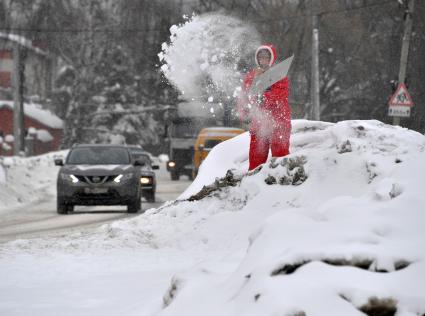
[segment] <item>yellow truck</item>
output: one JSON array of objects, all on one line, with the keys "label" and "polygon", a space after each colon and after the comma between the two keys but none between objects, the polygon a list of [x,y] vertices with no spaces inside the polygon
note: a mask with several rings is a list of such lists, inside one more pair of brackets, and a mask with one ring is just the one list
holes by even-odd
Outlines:
[{"label": "yellow truck", "polygon": [[200,166],[203,160],[205,159],[212,148],[223,141],[227,140],[245,132],[245,130],[239,128],[229,127],[208,127],[202,129],[198,135],[195,143],[194,150],[194,154],[193,161],[194,165],[193,172],[193,177],[196,177]]}]

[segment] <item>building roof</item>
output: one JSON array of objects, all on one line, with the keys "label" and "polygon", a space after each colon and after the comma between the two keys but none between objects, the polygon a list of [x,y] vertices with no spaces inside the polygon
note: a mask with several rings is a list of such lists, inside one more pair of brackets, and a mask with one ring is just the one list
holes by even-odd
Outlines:
[{"label": "building roof", "polygon": [[47,52],[37,47],[32,44],[31,40],[19,35],[1,32],[0,33],[0,39],[4,39],[13,42],[17,43],[26,48],[31,50],[40,55],[47,56],[48,54]]},{"label": "building roof", "polygon": [[[42,108],[41,104],[29,103],[24,103],[24,114],[29,117],[43,124],[48,127],[56,129],[63,129],[63,121],[57,116],[48,110]],[[0,109],[7,108],[13,110],[14,106],[14,101],[0,101]]]}]

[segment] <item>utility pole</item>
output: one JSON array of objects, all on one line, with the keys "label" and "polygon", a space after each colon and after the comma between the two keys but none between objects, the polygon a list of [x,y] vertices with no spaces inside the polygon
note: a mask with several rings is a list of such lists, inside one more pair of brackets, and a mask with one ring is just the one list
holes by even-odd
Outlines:
[{"label": "utility pole", "polygon": [[13,61],[14,65],[13,72],[13,87],[14,105],[13,120],[14,142],[14,155],[19,155],[21,151],[24,151],[24,119],[23,96],[23,67],[22,52],[19,43],[14,43],[13,48]]},{"label": "utility pole", "polygon": [[311,102],[312,106],[311,111],[311,115],[310,119],[316,120],[320,120],[320,97],[319,74],[319,26],[317,13],[314,2],[318,0],[310,0],[311,13],[312,19],[312,57],[311,80]]},{"label": "utility pole", "polygon": [[[414,10],[414,0],[405,0],[407,3],[407,10],[405,11],[404,28],[403,40],[402,45],[399,70],[398,84],[405,83],[407,66],[410,41],[412,30],[412,17]],[[396,116],[393,119],[393,125],[400,125],[400,117]]]}]

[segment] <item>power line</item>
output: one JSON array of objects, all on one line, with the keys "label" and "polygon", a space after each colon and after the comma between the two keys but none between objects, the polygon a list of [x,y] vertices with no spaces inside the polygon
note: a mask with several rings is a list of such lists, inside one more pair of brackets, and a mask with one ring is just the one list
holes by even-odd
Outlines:
[{"label": "power line", "polygon": [[161,29],[157,28],[151,29],[135,29],[137,28],[129,29],[117,29],[119,28],[111,29],[91,29],[87,28],[73,29],[54,29],[32,28],[4,28],[0,30],[2,32],[12,32],[17,33],[22,32],[45,33],[116,33],[120,32],[133,33],[139,33],[158,32],[165,31],[165,28]]},{"label": "power line", "polygon": [[[353,8],[327,11],[321,11],[317,12],[317,16],[322,16],[336,14],[347,13],[352,11],[356,11],[379,6],[384,6],[390,4],[396,4],[395,0],[386,0],[378,3],[367,4],[362,6],[357,6]],[[307,17],[311,18],[313,16],[310,14],[295,14],[297,15],[282,16],[275,18],[269,18],[252,20],[252,22],[259,22],[278,21],[282,21],[282,19],[290,19],[303,18]]]},{"label": "power line", "polygon": [[[4,28],[0,29],[0,31],[5,32],[22,32],[45,33],[114,33],[141,33],[158,32],[162,32],[166,30],[166,28],[152,28],[148,29],[138,28],[125,28],[121,29],[117,28],[99,28],[95,29],[83,28],[67,29],[31,28],[16,28],[12,27],[10,28]],[[317,12],[318,17],[319,16],[331,15],[336,14],[347,13],[351,12],[380,6],[384,6],[390,4],[394,4],[397,2],[394,0],[386,0],[376,3],[372,3],[347,9],[334,10]],[[270,18],[258,19],[250,20],[250,22],[258,23],[263,22],[282,21],[282,19],[292,19],[303,18],[313,16],[310,14],[297,14],[295,15],[281,16],[277,18]]]},{"label": "power line", "polygon": [[353,11],[360,10],[373,7],[382,6],[389,4],[389,3],[394,4],[397,2],[394,0],[387,0],[378,3],[374,3],[349,9],[343,10],[335,10],[323,12],[319,12],[318,15],[324,15],[335,14]]}]

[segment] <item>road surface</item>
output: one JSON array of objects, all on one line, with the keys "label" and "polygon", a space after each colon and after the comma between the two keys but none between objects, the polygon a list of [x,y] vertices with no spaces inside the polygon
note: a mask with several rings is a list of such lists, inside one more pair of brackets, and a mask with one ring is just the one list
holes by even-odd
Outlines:
[{"label": "road surface", "polygon": [[135,216],[139,216],[148,209],[158,207],[167,201],[176,199],[191,183],[186,177],[181,177],[181,181],[171,181],[169,174],[165,169],[165,165],[163,163],[157,173],[157,190],[155,203],[149,203],[142,199],[142,211],[137,214],[127,214],[125,206],[110,206],[104,207],[100,206],[92,207],[76,206],[73,214],[63,215],[58,215],[56,211],[56,195],[48,195],[38,203],[25,208],[25,210],[19,210],[1,215],[0,220],[0,242],[2,242],[24,238],[29,238],[40,237],[52,234],[62,234],[98,226],[116,220]]}]

